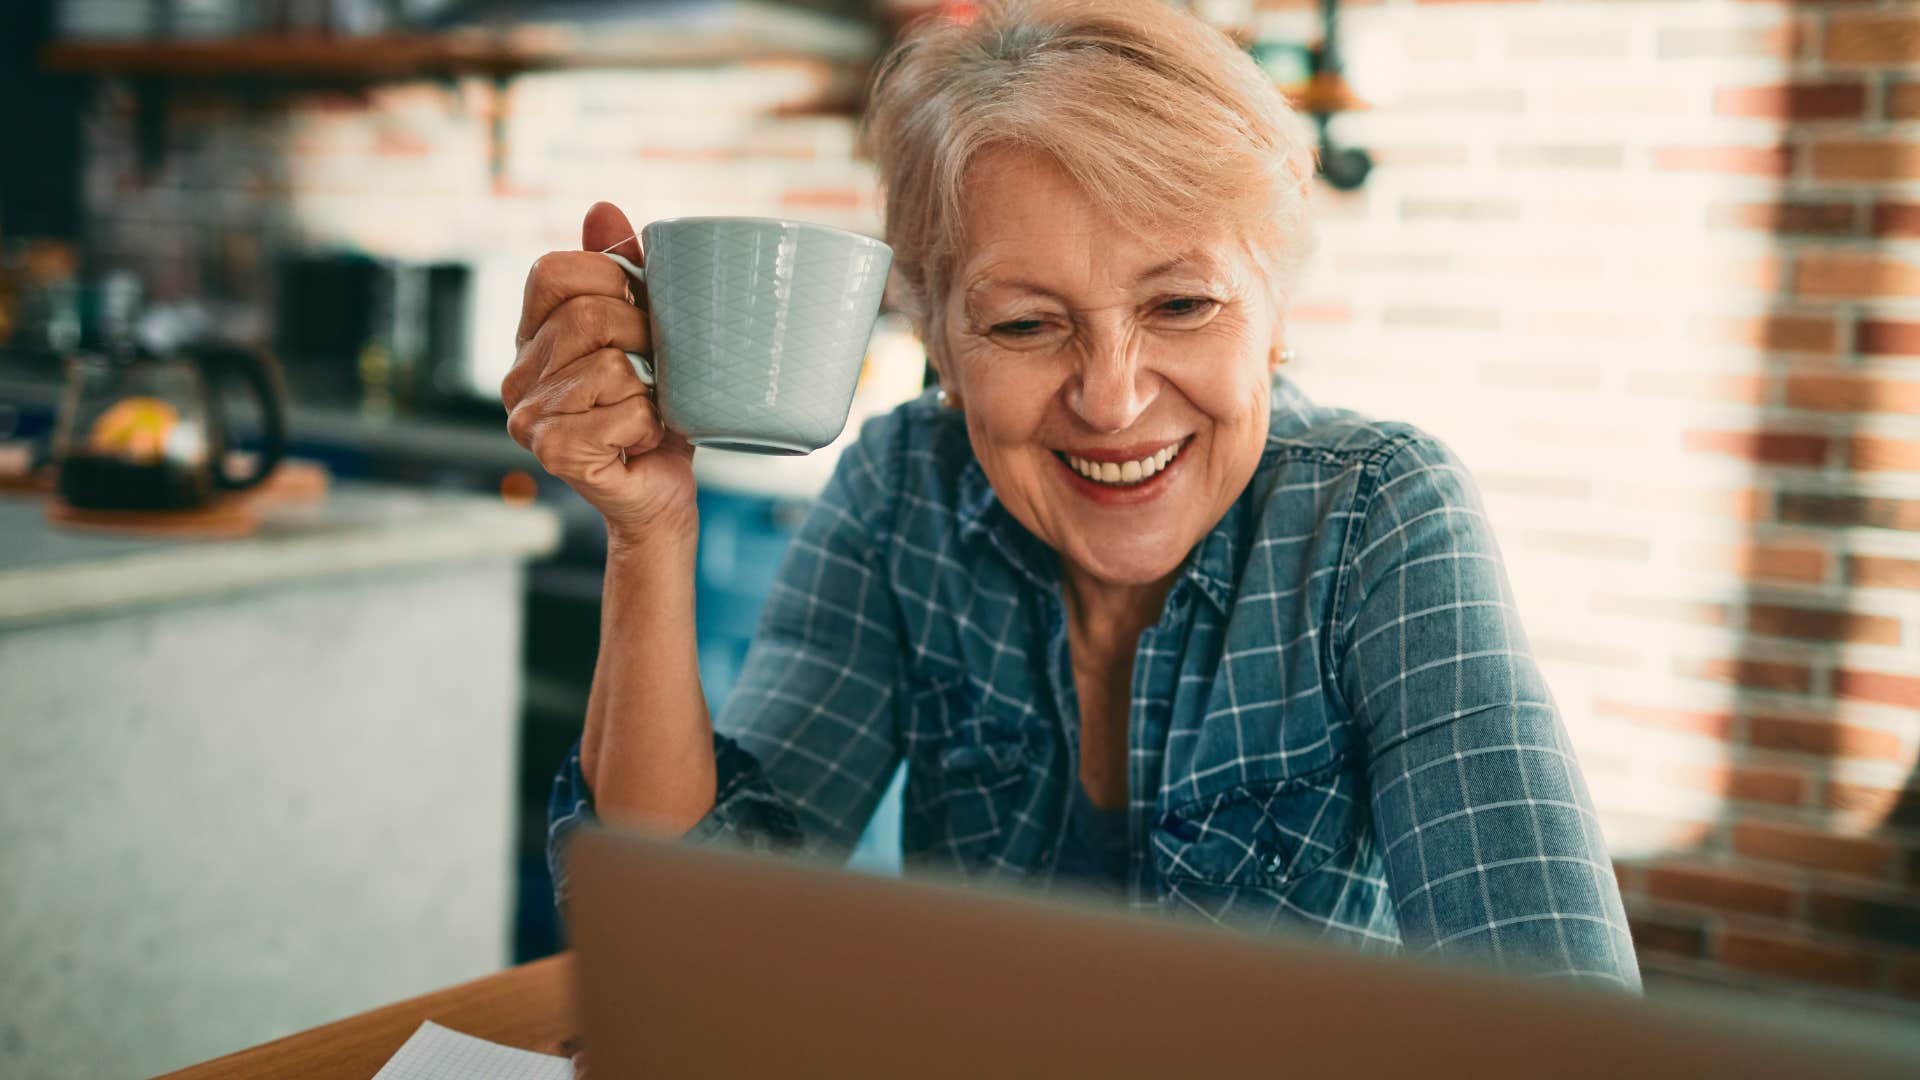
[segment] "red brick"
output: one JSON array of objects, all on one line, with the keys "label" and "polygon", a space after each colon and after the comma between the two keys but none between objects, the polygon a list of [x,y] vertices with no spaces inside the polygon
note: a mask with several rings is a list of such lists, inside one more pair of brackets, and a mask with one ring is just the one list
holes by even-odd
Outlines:
[{"label": "red brick", "polygon": [[1804,694],[1811,690],[1812,670],[1805,665],[1778,661],[1765,661],[1748,658],[1714,658],[1703,660],[1676,660],[1674,666],[1676,671],[1683,675],[1761,690]]},{"label": "red brick", "polygon": [[1743,87],[1722,87],[1714,93],[1714,112],[1719,115],[1787,120],[1804,120],[1857,118],[1865,115],[1866,89],[1862,81],[1849,81],[1817,83],[1790,83]]},{"label": "red brick", "polygon": [[1862,832],[1884,827],[1911,828],[1920,826],[1920,792],[1910,788],[1903,789],[1854,784],[1841,781],[1828,781],[1823,804],[1829,809],[1845,813],[1852,824]]},{"label": "red brick", "polygon": [[1888,119],[1899,120],[1907,120],[1920,119],[1920,81],[1893,82],[1886,88],[1885,105],[1885,114]]},{"label": "red brick", "polygon": [[1804,802],[1808,784],[1806,778],[1798,772],[1749,768],[1731,768],[1724,793],[1737,800],[1786,806],[1799,806]]},{"label": "red brick", "polygon": [[1912,709],[1920,709],[1920,676],[1844,668],[1835,673],[1835,695],[1841,698],[1854,699]]},{"label": "red brick", "polygon": [[1830,297],[1920,296],[1920,263],[1891,256],[1841,252],[1807,252],[1798,258],[1791,275],[1791,288],[1801,296]]},{"label": "red brick", "polygon": [[1726,739],[1732,731],[1733,716],[1729,713],[1678,709],[1643,705],[1602,699],[1595,702],[1594,707],[1597,712],[1624,719],[1638,726],[1701,735],[1718,740]]},{"label": "red brick", "polygon": [[1866,318],[1858,323],[1856,333],[1856,350],[1863,354],[1879,356],[1920,356],[1920,321]]},{"label": "red brick", "polygon": [[1875,940],[1899,946],[1920,947],[1920,905],[1907,899],[1853,895],[1845,893],[1820,891],[1810,897],[1808,908],[1810,925],[1831,932]]},{"label": "red brick", "polygon": [[1848,581],[1856,587],[1910,589],[1920,590],[1920,560],[1881,556],[1854,554],[1848,558]]},{"label": "red brick", "polygon": [[1819,548],[1751,543],[1737,546],[1709,545],[1682,549],[1682,563],[1694,569],[1723,570],[1744,579],[1806,583],[1822,581],[1826,578],[1830,561],[1828,554]]},{"label": "red brick", "polygon": [[1812,148],[1812,168],[1815,179],[1827,181],[1896,181],[1920,177],[1920,142],[1889,140],[1848,140],[1819,143]]},{"label": "red brick", "polygon": [[1849,441],[1847,458],[1849,466],[1856,471],[1920,472],[1920,441],[1862,437],[1856,437]]},{"label": "red brick", "polygon": [[1750,632],[1761,635],[1850,642],[1866,644],[1897,645],[1900,640],[1900,622],[1897,618],[1859,613],[1757,603],[1749,606],[1748,625]]},{"label": "red brick", "polygon": [[1781,235],[1847,236],[1857,232],[1860,215],[1852,203],[1816,202],[1775,202],[1747,203],[1719,203],[1708,210],[1708,224],[1719,227],[1752,229]]},{"label": "red brick", "polygon": [[1883,237],[1904,238],[1920,238],[1920,203],[1878,203],[1873,208],[1871,228],[1874,235]]},{"label": "red brick", "polygon": [[1781,881],[1754,874],[1693,865],[1673,864],[1650,867],[1647,872],[1647,891],[1651,898],[1665,902],[1703,906],[1719,911],[1778,917],[1787,916],[1792,910],[1796,899],[1794,890]]},{"label": "red brick", "polygon": [[1716,343],[1737,345],[1770,351],[1797,352],[1830,355],[1836,351],[1838,325],[1831,317],[1766,315],[1752,318],[1729,318],[1709,317],[1696,320],[1695,330],[1703,340]]},{"label": "red brick", "polygon": [[1788,146],[1711,146],[1707,147],[1670,147],[1656,148],[1653,153],[1654,163],[1660,168],[1678,171],[1693,171],[1776,177],[1784,177],[1792,171],[1793,148]]},{"label": "red brick", "polygon": [[1822,465],[1828,454],[1829,440],[1826,436],[1800,433],[1741,431],[1710,431],[1696,430],[1685,432],[1684,444],[1688,450],[1724,455],[1763,464],[1806,467]]},{"label": "red brick", "polygon": [[1877,878],[1883,877],[1895,854],[1894,844],[1880,838],[1837,835],[1829,832],[1755,821],[1735,822],[1732,832],[1734,851],[1741,856],[1831,872]]},{"label": "red brick", "polygon": [[1828,22],[1824,39],[1823,57],[1828,63],[1856,65],[1904,65],[1920,62],[1920,16],[1904,15],[1836,14]]},{"label": "red brick", "polygon": [[1822,411],[1845,412],[1874,412],[1920,414],[1920,382],[1908,382],[1865,375],[1843,374],[1799,374],[1786,377],[1786,402],[1793,407]]},{"label": "red brick", "polygon": [[1908,757],[1900,738],[1889,732],[1829,720],[1774,716],[1754,716],[1749,719],[1748,744],[1757,749],[1791,752],[1830,757],[1891,761],[1906,764]]},{"label": "red brick", "polygon": [[1865,989],[1875,984],[1881,965],[1879,959],[1870,952],[1827,945],[1796,938],[1787,938],[1747,931],[1726,930],[1722,932],[1716,951],[1717,958],[1727,967],[1763,975]]},{"label": "red brick", "polygon": [[1665,775],[1675,784],[1703,792],[1736,800],[1783,806],[1798,806],[1804,804],[1808,783],[1803,773],[1784,770],[1737,767],[1722,764],[1708,766],[1682,765],[1665,770]]},{"label": "red brick", "polygon": [[1629,926],[1636,949],[1640,954],[1657,953],[1692,958],[1703,957],[1706,951],[1706,932],[1703,920],[1660,917],[1648,914],[1629,914]]}]

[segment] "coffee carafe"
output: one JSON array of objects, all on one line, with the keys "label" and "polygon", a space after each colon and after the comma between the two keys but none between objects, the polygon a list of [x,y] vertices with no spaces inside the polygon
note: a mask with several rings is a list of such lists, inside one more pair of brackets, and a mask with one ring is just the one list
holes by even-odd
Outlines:
[{"label": "coffee carafe", "polygon": [[[230,346],[198,345],[159,352],[130,348],[69,357],[52,450],[59,471],[59,493],[71,507],[97,510],[179,511],[203,508],[220,493],[254,487],[270,473],[284,453],[286,408],[278,367],[265,355]],[[219,390],[231,381],[241,384],[256,401],[264,432],[256,466],[242,474],[229,469],[230,434]]]}]

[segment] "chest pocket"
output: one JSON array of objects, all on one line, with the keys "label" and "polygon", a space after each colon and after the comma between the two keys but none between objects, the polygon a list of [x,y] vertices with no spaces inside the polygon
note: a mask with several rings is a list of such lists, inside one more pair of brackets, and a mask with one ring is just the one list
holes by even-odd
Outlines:
[{"label": "chest pocket", "polygon": [[[1282,781],[1257,782],[1232,787],[1201,800],[1174,808],[1160,816],[1150,833],[1151,850],[1162,879],[1173,893],[1185,890],[1190,900],[1201,897],[1232,903],[1257,899],[1260,891],[1277,899],[1310,878],[1313,872],[1353,845],[1359,830],[1369,825],[1358,793],[1359,779],[1343,758],[1315,772]],[[1240,896],[1241,889],[1253,890],[1256,895]]]},{"label": "chest pocket", "polygon": [[1026,728],[1018,716],[1008,717],[980,705],[966,680],[917,687],[910,695],[910,711],[903,733],[909,771],[905,841],[910,854],[947,855],[960,869],[971,870],[1006,849],[1034,794],[1033,767]]}]

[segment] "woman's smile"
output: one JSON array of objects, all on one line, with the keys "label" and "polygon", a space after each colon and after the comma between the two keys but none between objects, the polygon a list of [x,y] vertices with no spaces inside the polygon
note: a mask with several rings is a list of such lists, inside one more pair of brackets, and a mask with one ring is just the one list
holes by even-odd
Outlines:
[{"label": "woman's smile", "polygon": [[1052,454],[1062,467],[1061,472],[1069,488],[1080,496],[1104,506],[1135,505],[1158,497],[1171,481],[1172,472],[1192,437],[1137,444],[1115,449],[1078,448],[1071,451],[1054,450]]}]

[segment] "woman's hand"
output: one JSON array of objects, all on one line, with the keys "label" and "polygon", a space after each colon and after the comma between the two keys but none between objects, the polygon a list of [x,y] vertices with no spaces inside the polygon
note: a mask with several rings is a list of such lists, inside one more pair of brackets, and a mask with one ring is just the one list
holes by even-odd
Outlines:
[{"label": "woman's hand", "polygon": [[690,444],[663,426],[649,388],[641,382],[624,353],[650,349],[650,325],[622,268],[599,252],[609,249],[638,264],[643,256],[626,215],[609,203],[595,203],[583,222],[583,251],[551,252],[536,261],[527,277],[513,367],[501,384],[510,434],[552,474],[564,480],[604,516],[612,543],[634,542],[676,532],[690,536],[697,526]]}]

